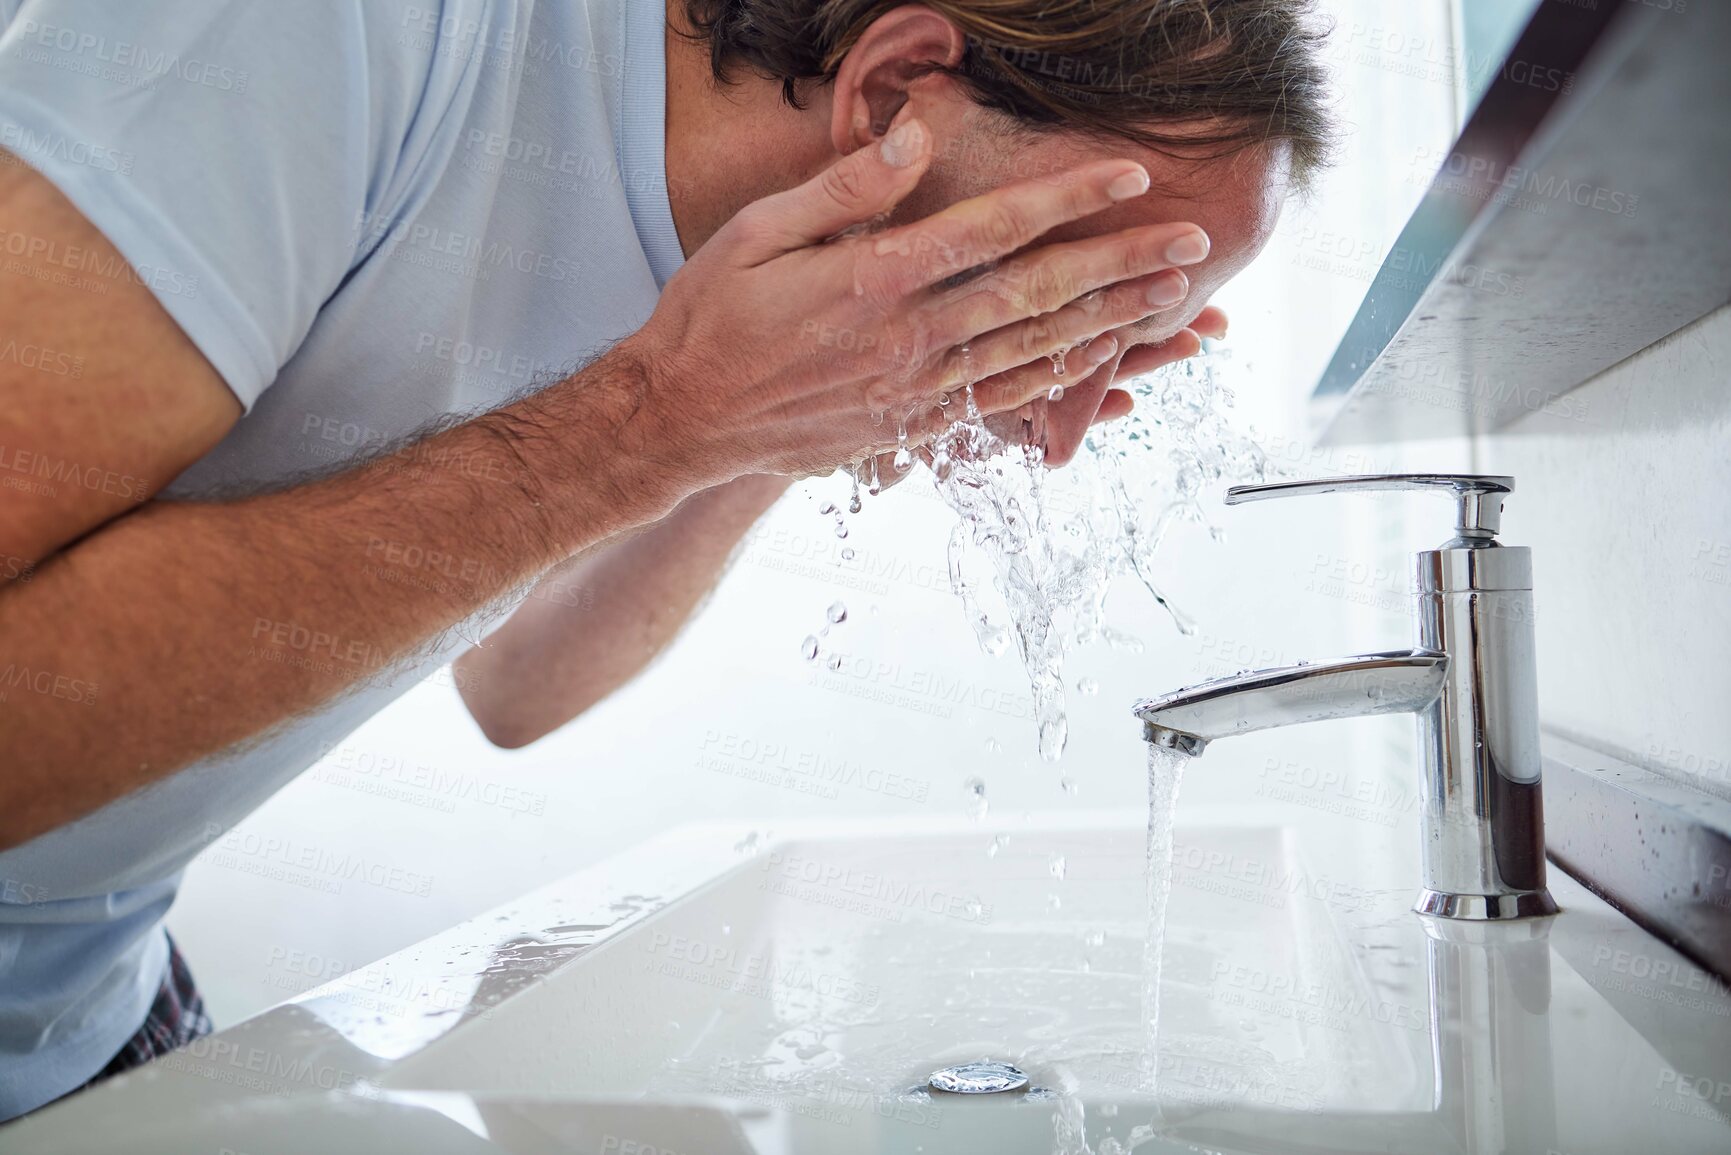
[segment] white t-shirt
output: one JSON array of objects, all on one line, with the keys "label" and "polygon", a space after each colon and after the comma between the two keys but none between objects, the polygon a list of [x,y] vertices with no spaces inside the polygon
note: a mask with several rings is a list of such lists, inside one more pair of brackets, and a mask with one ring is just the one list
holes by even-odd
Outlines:
[{"label": "white t-shirt", "polygon": [[[113,243],[132,268],[105,267],[91,252],[54,250],[47,261],[95,293],[129,275],[147,286],[219,371],[247,411],[230,435],[165,490],[171,497],[222,493],[331,468],[451,413],[493,407],[639,328],[682,259],[666,193],[664,169],[664,6],[655,0],[0,0],[0,147],[47,176]],[[368,687],[238,753],[211,758],[0,856],[0,1120],[62,1094],[98,1071],[140,1025],[165,971],[163,919],[187,862],[401,692],[449,662],[463,643],[386,683]],[[22,470],[80,485],[76,467],[0,448],[0,474]],[[0,275],[18,275],[31,238],[0,231]],[[52,362],[69,390],[80,386],[72,360]],[[153,492],[163,479],[129,479]]]}]

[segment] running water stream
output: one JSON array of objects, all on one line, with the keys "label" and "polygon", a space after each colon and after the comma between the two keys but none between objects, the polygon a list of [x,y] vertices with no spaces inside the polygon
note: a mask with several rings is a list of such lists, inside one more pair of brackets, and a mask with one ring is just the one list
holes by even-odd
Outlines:
[{"label": "running water stream", "polygon": [[1149,808],[1146,845],[1148,922],[1143,965],[1143,1017],[1146,1034],[1144,1052],[1146,1088],[1151,1092],[1156,1092],[1160,1010],[1160,987],[1164,958],[1166,915],[1172,884],[1174,813],[1189,755],[1149,744],[1148,756]]}]

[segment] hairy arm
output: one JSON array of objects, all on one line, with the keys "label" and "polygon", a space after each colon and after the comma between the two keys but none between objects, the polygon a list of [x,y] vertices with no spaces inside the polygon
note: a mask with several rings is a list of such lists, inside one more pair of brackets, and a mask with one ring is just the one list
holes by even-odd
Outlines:
[{"label": "hairy arm", "polygon": [[[680,498],[672,473],[646,470],[617,440],[644,388],[641,368],[623,348],[540,394],[315,483],[230,502],[138,502],[200,455],[238,418],[238,405],[209,365],[144,287],[119,277],[99,291],[52,276],[54,255],[73,245],[113,249],[43,178],[15,165],[0,165],[0,227],[41,240],[23,260],[35,263],[0,278],[0,336],[77,360],[78,377],[42,371],[42,356],[0,360],[0,480],[21,482],[0,488],[0,546],[14,578],[0,588],[0,848],[19,844],[205,756],[247,740],[401,664],[451,627],[536,579],[546,568],[599,541],[662,516]],[[379,542],[400,542],[465,560],[448,583],[394,584],[375,578]],[[117,479],[113,485],[27,483],[34,462],[51,461],[58,477]]]},{"label": "hairy arm", "polygon": [[674,513],[654,527],[604,549],[590,551],[551,571],[503,627],[457,661],[459,691],[487,738],[508,749],[527,745],[572,720],[643,670],[673,639],[717,582],[741,538],[788,487],[789,478],[751,474],[687,498]]},{"label": "hairy arm", "polygon": [[[0,848],[15,845],[216,752],[246,741],[417,655],[435,638],[582,551],[667,516],[686,496],[754,474],[820,472],[896,444],[883,412],[929,409],[966,384],[986,415],[1014,410],[1051,389],[1055,376],[1040,358],[1078,345],[1059,384],[1087,378],[1118,349],[1110,333],[1157,310],[1176,263],[1200,260],[1189,223],[1137,226],[1113,235],[1028,248],[1047,231],[1147,192],[1147,173],[1129,161],[1093,161],[1058,180],[1020,181],[869,238],[846,230],[887,213],[917,184],[932,156],[930,132],[908,117],[876,146],[860,148],[806,183],[744,208],[672,279],[647,324],[595,364],[533,396],[326,479],[236,501],[150,502],[126,478],[168,480],[204,454],[238,420],[238,406],[209,363],[144,287],[123,276],[99,292],[63,273],[63,255],[75,247],[124,268],[120,253],[45,180],[0,152],[0,230],[29,242],[0,272],[0,331],[39,350],[27,357],[0,356],[0,469],[17,469],[18,452],[53,455],[103,483],[36,490],[0,485],[0,582]],[[377,577],[380,542],[460,559],[451,581],[395,584]],[[75,385],[43,373],[40,348],[55,348],[81,367]],[[797,336],[812,331],[864,334],[846,356]],[[974,266],[991,266],[960,293],[934,291]]]}]

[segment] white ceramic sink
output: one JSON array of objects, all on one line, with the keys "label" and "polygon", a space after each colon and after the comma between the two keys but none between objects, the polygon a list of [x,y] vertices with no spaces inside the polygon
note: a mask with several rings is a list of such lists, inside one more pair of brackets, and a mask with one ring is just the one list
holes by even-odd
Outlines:
[{"label": "white ceramic sink", "polygon": [[[1126,815],[1016,831],[993,854],[994,828],[964,823],[811,826],[770,837],[722,828],[686,828],[266,1013],[127,1078],[0,1132],[0,1149],[55,1151],[380,1151],[732,1155],[940,1153],[1115,1155],[1124,1151],[1594,1151],[1731,1150],[1731,999],[1714,983],[1556,871],[1559,918],[1478,932],[1408,914],[1412,879],[1383,879],[1371,890],[1335,848],[1305,845],[1294,829],[1212,815],[1179,829],[1154,1046],[1145,1025],[1145,833]],[[984,1057],[1013,1063],[1030,1075],[1034,1092],[976,1096],[909,1094],[935,1067]]]}]

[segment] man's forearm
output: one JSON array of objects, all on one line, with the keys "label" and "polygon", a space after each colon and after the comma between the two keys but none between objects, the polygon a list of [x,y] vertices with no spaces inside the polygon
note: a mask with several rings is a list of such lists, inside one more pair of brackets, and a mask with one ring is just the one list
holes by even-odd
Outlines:
[{"label": "man's forearm", "polygon": [[[16,844],[327,702],[358,683],[392,672],[448,630],[597,540],[663,516],[681,496],[676,479],[653,473],[638,452],[616,452],[615,431],[629,423],[643,384],[629,354],[617,349],[578,375],[537,395],[332,477],[283,491],[226,502],[155,502],[51,557],[30,580],[0,589],[0,748],[9,752],[0,783],[0,848]],[[448,559],[427,581],[381,578],[392,549]]]},{"label": "man's forearm", "polygon": [[550,573],[504,626],[458,661],[459,689],[489,739],[508,748],[526,745],[566,723],[634,677],[667,646],[714,587],[741,538],[788,487],[788,478],[752,474],[687,498],[674,513],[650,529],[580,557]]}]

